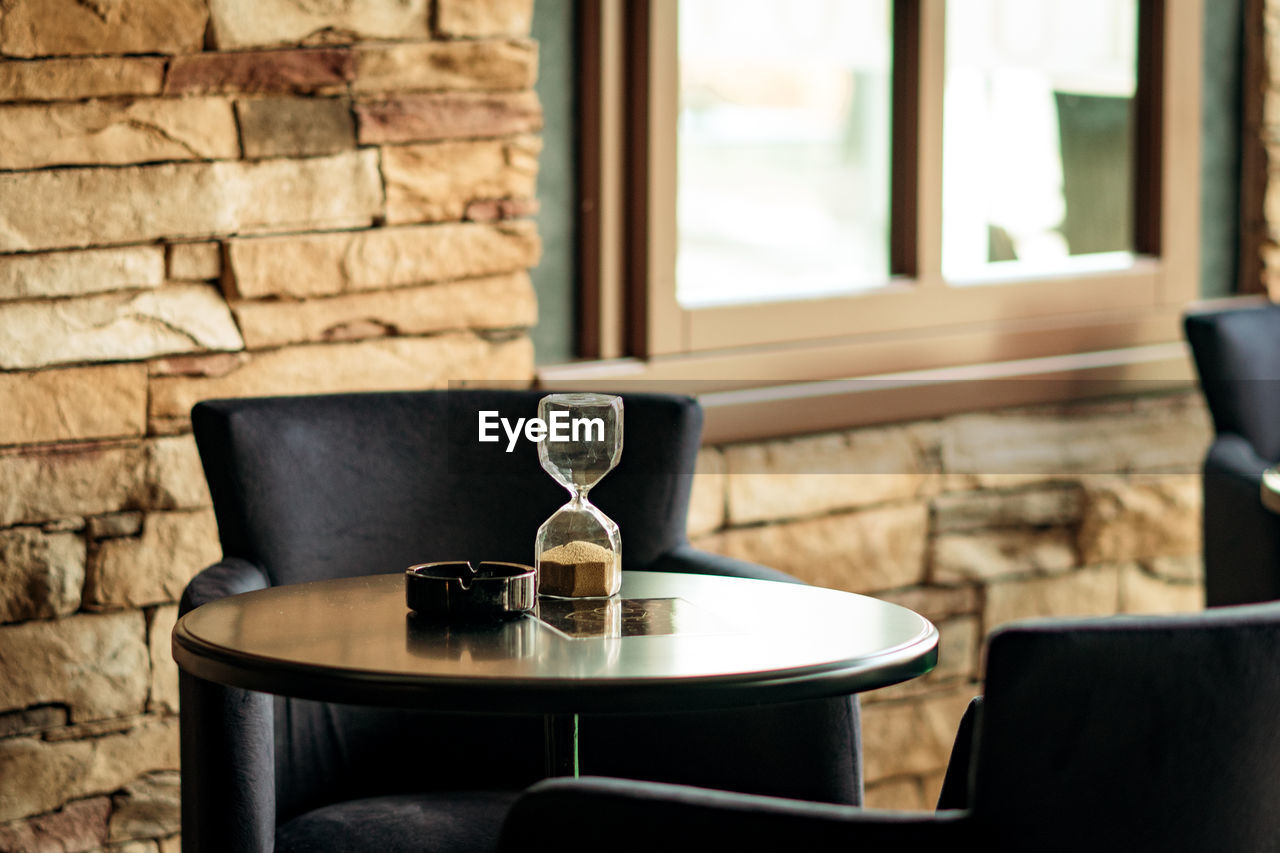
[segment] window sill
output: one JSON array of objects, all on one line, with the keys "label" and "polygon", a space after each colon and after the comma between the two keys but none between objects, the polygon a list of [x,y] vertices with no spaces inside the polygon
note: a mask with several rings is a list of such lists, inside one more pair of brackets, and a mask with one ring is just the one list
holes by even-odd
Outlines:
[{"label": "window sill", "polygon": [[[680,356],[583,362],[543,367],[537,373],[538,387],[561,390],[585,389],[682,393],[697,397],[707,413],[703,441],[712,444],[786,436],[940,416],[958,412],[1192,388],[1196,377],[1180,328],[1185,306],[1132,313],[984,324],[919,335],[883,335],[782,347],[763,347]],[[1245,305],[1258,299],[1242,296],[1225,303]]]}]

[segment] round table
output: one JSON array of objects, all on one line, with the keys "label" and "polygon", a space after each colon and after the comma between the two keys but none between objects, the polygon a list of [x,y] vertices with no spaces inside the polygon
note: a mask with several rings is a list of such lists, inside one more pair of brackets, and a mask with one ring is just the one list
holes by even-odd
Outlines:
[{"label": "round table", "polygon": [[611,599],[540,600],[535,613],[500,624],[454,625],[424,622],[406,609],[403,575],[387,574],[274,587],[210,602],[181,617],[173,632],[173,657],[184,670],[198,678],[256,691],[327,701],[481,713],[540,713],[546,716],[548,774],[576,773],[577,714],[701,709],[792,701],[864,691],[920,676],[936,665],[938,632],[930,622],[909,609],[869,597],[812,586],[716,576],[625,571],[621,592]]}]

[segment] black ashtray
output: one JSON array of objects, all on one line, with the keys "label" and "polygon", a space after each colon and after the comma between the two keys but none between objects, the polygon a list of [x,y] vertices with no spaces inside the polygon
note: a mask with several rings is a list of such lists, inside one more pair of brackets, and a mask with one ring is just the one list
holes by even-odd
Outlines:
[{"label": "black ashtray", "polygon": [[493,621],[519,616],[533,609],[536,597],[534,568],[526,565],[502,562],[481,562],[475,569],[468,561],[448,561],[415,565],[406,570],[406,600],[408,607],[421,617],[441,621]]}]

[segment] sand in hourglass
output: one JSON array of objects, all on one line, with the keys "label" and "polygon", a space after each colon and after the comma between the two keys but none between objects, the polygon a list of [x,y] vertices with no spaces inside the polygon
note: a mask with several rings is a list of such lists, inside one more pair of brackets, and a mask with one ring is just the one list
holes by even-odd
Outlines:
[{"label": "sand in hourglass", "polygon": [[542,553],[539,563],[538,587],[540,594],[569,597],[608,596],[611,592],[609,585],[614,572],[615,554],[607,548],[591,542],[576,540],[550,549]]}]

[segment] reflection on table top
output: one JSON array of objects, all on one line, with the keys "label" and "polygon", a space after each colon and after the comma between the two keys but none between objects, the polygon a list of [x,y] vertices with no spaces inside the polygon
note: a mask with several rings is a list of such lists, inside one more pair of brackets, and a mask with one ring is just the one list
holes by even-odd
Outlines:
[{"label": "reflection on table top", "polygon": [[283,586],[217,600],[185,615],[174,632],[174,658],[188,672],[201,678],[256,690],[335,701],[479,711],[610,711],[727,706],[748,702],[782,701],[870,689],[926,673],[936,662],[937,631],[931,623],[906,608],[867,597],[816,587],[701,575],[626,572],[620,594],[612,600],[541,600],[538,613],[500,624],[453,626],[423,622],[405,608],[403,575],[392,574]]}]

